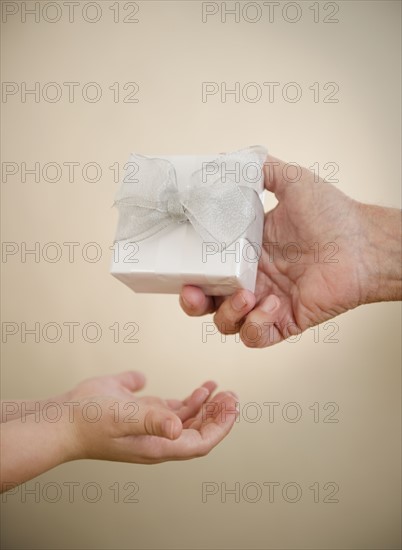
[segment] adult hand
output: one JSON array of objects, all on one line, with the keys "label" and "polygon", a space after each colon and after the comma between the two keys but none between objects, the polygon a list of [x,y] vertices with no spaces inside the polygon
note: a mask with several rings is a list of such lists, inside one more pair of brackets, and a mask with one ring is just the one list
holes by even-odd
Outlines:
[{"label": "adult hand", "polygon": [[214,321],[221,332],[227,334],[239,333],[244,344],[250,347],[267,347],[364,303],[376,301],[401,299],[400,255],[401,251],[400,210],[365,205],[353,200],[332,185],[319,178],[309,170],[291,165],[269,156],[264,166],[265,188],[274,193],[278,201],[276,207],[265,215],[262,252],[259,262],[255,293],[245,290],[238,291],[229,298],[206,297],[198,287],[185,286],[179,299],[183,310],[191,317],[215,312]]}]

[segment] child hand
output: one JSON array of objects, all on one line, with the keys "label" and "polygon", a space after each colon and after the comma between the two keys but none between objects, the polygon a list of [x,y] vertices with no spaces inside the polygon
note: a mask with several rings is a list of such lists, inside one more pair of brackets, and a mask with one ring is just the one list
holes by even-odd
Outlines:
[{"label": "child hand", "polygon": [[[205,455],[229,433],[236,419],[235,399],[231,393],[220,393],[211,400],[211,395],[217,385],[213,382],[207,382],[184,400],[170,399],[164,400],[157,397],[134,397],[134,392],[144,388],[145,378],[141,373],[131,371],[116,375],[90,379],[82,382],[64,397],[63,402],[71,402],[70,409],[74,411],[74,417],[69,429],[72,449],[71,459],[87,458],[149,464],[172,460],[188,459]],[[208,414],[203,414],[203,406],[209,399]]]}]

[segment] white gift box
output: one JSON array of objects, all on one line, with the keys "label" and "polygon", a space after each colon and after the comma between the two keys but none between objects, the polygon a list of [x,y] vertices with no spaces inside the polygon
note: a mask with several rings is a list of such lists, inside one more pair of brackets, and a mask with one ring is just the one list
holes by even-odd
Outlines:
[{"label": "white gift box", "polygon": [[[179,293],[184,285],[199,286],[207,295],[220,296],[230,295],[237,289],[244,288],[254,292],[258,261],[260,256],[264,217],[263,202],[264,183],[263,166],[267,153],[264,148],[256,146],[234,153],[216,156],[171,156],[145,157],[134,154],[130,156],[126,175],[116,201],[119,207],[123,203],[118,224],[117,237],[114,247],[111,270],[111,274],[136,292],[163,293]],[[159,179],[159,194],[154,206],[150,206],[149,190],[154,184]],[[196,194],[186,201],[186,193],[190,195],[195,185],[203,196]],[[238,226],[246,226],[240,235],[235,234]],[[140,224],[130,236],[131,224]],[[152,217],[157,223],[151,225],[146,221]],[[177,202],[177,198],[183,196],[182,207]],[[226,237],[221,241],[215,237],[220,234]],[[146,196],[138,198],[141,192]],[[172,205],[171,196],[176,202]]]}]

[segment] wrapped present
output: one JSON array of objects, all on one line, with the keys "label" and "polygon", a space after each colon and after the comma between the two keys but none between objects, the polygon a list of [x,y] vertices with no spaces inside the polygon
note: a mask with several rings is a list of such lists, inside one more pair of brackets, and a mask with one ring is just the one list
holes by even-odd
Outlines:
[{"label": "wrapped present", "polygon": [[230,295],[237,289],[244,288],[254,291],[258,261],[260,256],[264,216],[263,202],[264,182],[263,166],[267,155],[266,149],[260,146],[254,146],[236,152],[214,156],[168,156],[148,157],[132,153],[126,167],[126,173],[115,200],[119,213],[119,217],[112,262],[111,273],[136,292],[165,293],[179,293],[184,285],[194,285],[200,287],[206,294],[219,296]]}]

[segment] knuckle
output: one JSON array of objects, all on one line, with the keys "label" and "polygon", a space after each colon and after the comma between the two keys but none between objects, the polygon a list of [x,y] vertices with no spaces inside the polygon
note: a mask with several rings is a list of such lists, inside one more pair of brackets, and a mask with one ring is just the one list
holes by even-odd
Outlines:
[{"label": "knuckle", "polygon": [[241,324],[238,322],[234,322],[227,318],[222,316],[223,315],[217,313],[214,317],[214,322],[219,331],[223,334],[228,335],[239,333]]},{"label": "knuckle", "polygon": [[245,334],[241,334],[241,339],[243,343],[246,347],[255,349],[258,348],[262,347],[260,339],[256,339],[250,338]]},{"label": "knuckle", "polygon": [[143,422],[144,430],[146,434],[151,435],[154,433],[154,421],[152,413],[149,409],[145,414]]},{"label": "knuckle", "polygon": [[259,321],[261,320],[249,315],[247,321],[243,325],[240,332],[240,337],[245,346],[249,348],[259,348],[264,347],[266,338],[266,328],[264,324]]}]

